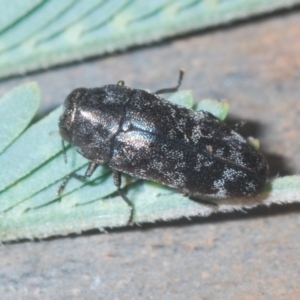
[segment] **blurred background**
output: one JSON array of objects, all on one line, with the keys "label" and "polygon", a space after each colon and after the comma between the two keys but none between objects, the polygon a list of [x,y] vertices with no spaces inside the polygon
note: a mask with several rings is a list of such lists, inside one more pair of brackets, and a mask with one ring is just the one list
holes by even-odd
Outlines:
[{"label": "blurred background", "polygon": [[[122,1],[28,0],[23,1],[0,1],[0,95],[23,82],[35,81],[40,85],[42,102],[36,118],[41,118],[62,103],[71,90],[78,87],[95,87],[123,80],[129,87],[156,90],[174,85],[177,81],[179,68],[186,69],[182,89],[192,89],[196,102],[203,98],[227,99],[230,103],[229,125],[245,119],[246,124],[240,132],[245,136],[260,138],[262,151],[269,160],[271,177],[299,174],[300,166],[300,100],[300,0],[242,0],[144,1],[132,0]],[[299,216],[300,205],[291,205],[257,208],[246,213],[240,212],[190,220],[137,226],[127,229],[110,230],[109,235],[93,231],[82,235],[31,242],[11,243],[0,247],[0,293],[4,299],[78,299],[202,299],[298,299],[300,292],[299,284],[300,266]]]}]

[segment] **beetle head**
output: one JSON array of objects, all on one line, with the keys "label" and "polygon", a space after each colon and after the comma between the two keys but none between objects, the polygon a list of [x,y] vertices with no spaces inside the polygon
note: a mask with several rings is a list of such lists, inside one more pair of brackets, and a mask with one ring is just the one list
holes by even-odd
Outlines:
[{"label": "beetle head", "polygon": [[74,121],[77,105],[80,100],[83,96],[86,91],[86,89],[82,88],[78,88],[71,92],[67,97],[64,103],[63,109],[63,113],[60,117],[59,122],[59,131],[61,136],[64,141],[71,143],[72,137],[72,125]]},{"label": "beetle head", "polygon": [[67,97],[64,103],[64,109],[59,121],[59,129],[62,140],[72,144],[78,152],[91,161],[100,164],[108,162],[111,155],[111,140],[115,133],[118,131],[121,118],[118,113],[118,110],[115,104],[110,102],[108,98],[108,94],[105,88],[98,88],[92,89],[78,88],[71,92]]}]

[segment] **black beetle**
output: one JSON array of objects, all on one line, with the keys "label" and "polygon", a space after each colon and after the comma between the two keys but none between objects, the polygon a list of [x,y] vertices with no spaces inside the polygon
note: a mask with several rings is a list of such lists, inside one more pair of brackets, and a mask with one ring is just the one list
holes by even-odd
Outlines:
[{"label": "black beetle", "polygon": [[[124,81],[119,81],[118,84],[106,85],[100,88],[77,88],[69,94],[64,103],[64,110],[59,120],[59,128],[62,139],[73,145],[77,151],[91,162],[83,178],[90,177],[99,164],[107,164],[113,171],[114,182],[121,196],[131,208],[130,222],[133,217],[133,205],[121,189],[121,173],[129,174],[136,177],[155,181],[171,187],[186,195],[204,202],[216,199],[221,199],[252,196],[262,191],[266,183],[268,175],[268,165],[263,155],[246,142],[240,135],[206,111],[194,111],[174,104],[162,98],[158,94],[177,91],[180,85],[183,75],[181,70],[178,85],[173,88],[160,90],[153,94],[143,90],[131,89],[124,85]],[[66,182],[65,180],[58,191],[62,190]]]}]

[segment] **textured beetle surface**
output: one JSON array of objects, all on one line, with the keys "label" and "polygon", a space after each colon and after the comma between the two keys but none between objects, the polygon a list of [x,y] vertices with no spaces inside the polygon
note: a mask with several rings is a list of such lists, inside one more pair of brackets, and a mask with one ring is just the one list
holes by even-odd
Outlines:
[{"label": "textured beetle surface", "polygon": [[201,199],[225,199],[231,197],[244,197],[256,194],[264,188],[268,173],[268,165],[264,157],[250,145],[238,134],[209,113],[202,111],[197,112],[171,103],[157,95],[141,90],[133,89],[120,85],[107,85],[101,88],[86,89],[80,88],[73,91],[67,98],[64,105],[64,110],[59,122],[60,131],[62,138],[72,144],[78,152],[95,164],[108,164],[113,170],[132,175],[136,177],[155,181],[174,188],[184,194]]}]

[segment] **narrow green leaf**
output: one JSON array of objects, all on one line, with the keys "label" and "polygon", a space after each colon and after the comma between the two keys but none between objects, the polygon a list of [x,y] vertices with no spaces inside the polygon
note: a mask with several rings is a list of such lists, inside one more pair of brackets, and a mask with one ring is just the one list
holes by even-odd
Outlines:
[{"label": "narrow green leaf", "polygon": [[0,3],[0,10],[1,14],[0,23],[0,32],[4,31],[6,29],[19,21],[20,19],[25,17],[31,12],[40,4],[45,0],[25,0],[19,1],[17,0],[8,2],[5,0],[1,0]]},{"label": "narrow green leaf", "polygon": [[147,44],[169,37],[209,27],[223,24],[280,9],[287,8],[300,3],[300,0],[228,0],[224,1],[208,0],[154,0],[150,1],[128,0],[67,0],[63,1],[57,0],[42,1],[38,0],[26,0],[9,2],[2,0],[0,4],[0,77],[27,72],[33,70],[89,57],[123,49],[134,45]]},{"label": "narrow green leaf", "polygon": [[14,139],[26,128],[34,116],[37,110],[39,103],[40,95],[39,88],[36,83],[28,83],[16,88],[15,88],[3,96],[0,100],[0,118],[1,122],[0,141],[0,154],[8,146],[9,146]]},{"label": "narrow green leaf", "polygon": [[[14,185],[0,194],[0,212],[8,209],[12,207],[18,203],[26,199],[55,182],[59,180],[64,178],[68,174],[69,174],[80,167],[86,164],[87,160],[79,154],[75,154],[74,149],[71,149],[66,152],[70,156],[70,152],[76,155],[75,159],[72,160],[72,164],[65,164],[62,155],[56,156],[47,161],[46,163],[34,170],[27,176],[22,179],[18,180],[17,184]],[[53,197],[57,195],[54,193]],[[30,158],[27,160],[32,161]]]},{"label": "narrow green leaf", "polygon": [[183,91],[179,91],[173,94],[169,97],[167,99],[175,104],[183,106],[187,108],[192,109],[193,105],[193,95],[192,91],[186,90],[181,90]]},{"label": "narrow green leaf", "polygon": [[61,106],[55,110],[47,117],[32,126],[5,150],[0,157],[0,165],[7,172],[0,172],[0,191],[11,185],[21,178],[25,176],[56,154],[61,151],[61,145],[57,125],[58,119],[61,112]]},{"label": "narrow green leaf", "polygon": [[[80,23],[82,19],[88,18],[97,11],[98,13],[98,19],[99,17],[99,13],[98,8],[100,10],[105,0],[90,0],[88,1],[76,1],[73,6],[68,9],[65,13],[58,16],[55,20],[55,22],[53,22],[38,32],[34,39],[38,44],[49,39],[53,38],[58,35],[71,28],[71,32],[78,30],[80,30],[81,26]],[[71,27],[74,25],[74,28]]]},{"label": "narrow green leaf", "polygon": [[40,5],[38,10],[31,11],[33,13],[28,14],[26,18],[21,20],[11,27],[6,31],[1,34],[0,45],[0,52],[4,52],[10,48],[14,47],[23,42],[35,33],[41,29],[55,21],[55,18],[59,15],[65,10],[72,4],[73,4],[74,0],[66,0],[62,1],[58,0],[53,0],[49,1],[45,1]]},{"label": "narrow green leaf", "polygon": [[225,119],[228,113],[229,109],[229,105],[228,101],[224,100],[220,101],[216,101],[215,99],[203,99],[194,106],[194,108],[196,111],[203,110],[209,112],[215,116],[217,118],[222,121]]},{"label": "narrow green leaf", "polygon": [[[91,202],[84,205],[69,206],[64,202],[55,202],[50,205],[28,211],[21,216],[14,216],[10,211],[0,218],[0,240],[4,241],[25,238],[41,238],[56,235],[63,235],[75,232],[79,233],[83,231],[95,228],[114,227],[126,225],[130,214],[130,210],[124,201],[118,196],[113,198],[109,198],[104,200]],[[270,205],[274,203],[283,203],[300,202],[300,176],[288,176],[281,178],[277,178],[271,181],[270,186],[270,190],[253,199],[248,203],[243,202],[231,204],[230,200],[223,204],[219,204],[218,209],[198,204],[181,195],[163,187],[151,183],[145,182],[138,187],[129,191],[128,196],[134,203],[136,210],[135,222],[153,222],[157,220],[169,220],[182,217],[201,216],[207,216],[216,212],[229,212],[235,210],[242,210],[255,207],[259,205]]]},{"label": "narrow green leaf", "polygon": [[[58,188],[62,182],[63,176],[60,180],[52,184],[45,188],[40,190],[36,193],[32,193],[31,197],[25,198],[23,197],[18,201],[14,203],[10,202],[6,203],[11,208],[11,212],[15,215],[19,215],[19,216],[27,210],[41,207],[47,205],[56,200],[58,200],[57,192]],[[77,202],[94,201],[89,198],[89,194],[90,189],[80,188],[84,186],[87,182],[92,184],[90,186],[97,186],[95,195],[101,194],[102,190],[102,184],[99,186],[102,182],[100,178],[108,173],[112,173],[104,166],[99,166],[95,172],[92,177],[85,181],[82,181],[74,179],[69,181],[61,196],[65,196],[64,199],[68,197],[72,191],[76,192],[85,193],[87,194]],[[76,171],[76,173],[84,175],[87,165],[83,165],[85,166]],[[110,183],[111,184],[110,189],[114,189],[116,192],[116,188],[113,184],[112,177]],[[71,172],[66,173],[66,169],[63,168],[64,177]],[[78,198],[75,194],[71,194]],[[16,206],[14,206],[18,203],[21,203]],[[62,159],[62,156],[59,157]],[[1,206],[4,207],[4,205]]]}]

